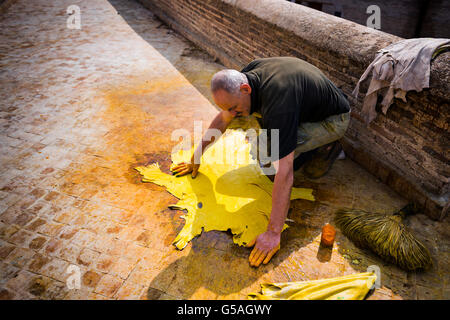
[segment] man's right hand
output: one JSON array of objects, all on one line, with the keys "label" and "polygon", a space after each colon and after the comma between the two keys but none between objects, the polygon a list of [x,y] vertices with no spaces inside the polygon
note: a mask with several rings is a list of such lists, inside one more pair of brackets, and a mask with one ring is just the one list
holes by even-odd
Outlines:
[{"label": "man's right hand", "polygon": [[194,178],[197,176],[200,164],[198,164],[182,162],[183,163],[178,164],[169,169],[173,172],[176,177],[179,177],[189,173],[192,172],[191,176]]}]

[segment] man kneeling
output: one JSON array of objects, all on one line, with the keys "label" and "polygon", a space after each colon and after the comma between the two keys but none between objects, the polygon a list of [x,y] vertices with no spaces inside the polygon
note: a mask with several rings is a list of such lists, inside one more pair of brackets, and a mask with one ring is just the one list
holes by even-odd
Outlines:
[{"label": "man kneeling", "polygon": [[[274,129],[278,129],[278,140],[274,144],[268,141],[267,146],[273,145],[278,146],[278,159],[272,159],[275,170],[274,184],[272,194],[272,210],[266,232],[259,235],[248,247],[254,246],[249,258],[250,264],[257,267],[262,263],[266,264],[279,249],[281,232],[289,209],[291,191],[294,178],[293,172],[302,166],[306,176],[310,178],[318,178],[327,173],[342,150],[339,140],[345,135],[350,119],[350,107],[345,94],[332,83],[319,69],[303,60],[291,57],[278,57],[254,60],[240,71],[229,69],[220,71],[213,76],[211,86],[214,101],[221,110],[211,123],[209,129],[217,129],[224,133],[233,118],[252,114],[256,116],[262,128],[269,133]],[[182,163],[171,170],[178,175],[190,173],[195,177],[200,165],[194,159],[200,159],[202,153],[212,141],[203,139],[193,156],[190,163]]]}]

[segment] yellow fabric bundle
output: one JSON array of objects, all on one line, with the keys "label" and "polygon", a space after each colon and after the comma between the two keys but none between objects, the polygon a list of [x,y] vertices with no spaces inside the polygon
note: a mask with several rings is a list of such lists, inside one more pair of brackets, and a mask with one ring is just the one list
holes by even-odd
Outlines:
[{"label": "yellow fabric bundle", "polygon": [[261,285],[262,294],[256,293],[252,293],[248,294],[248,298],[254,300],[340,300],[363,300],[376,281],[376,275],[372,272],[360,273],[335,278],[306,281],[279,283],[267,283]]},{"label": "yellow fabric bundle", "polygon": [[[225,231],[230,229],[233,234],[233,241],[239,245],[244,245],[250,242],[266,230],[271,210],[272,193],[273,183],[262,172],[256,161],[250,155],[250,145],[245,139],[245,132],[241,130],[227,130],[220,139],[204,152],[197,177],[193,180],[190,174],[181,177],[177,177],[161,172],[157,163],[149,166],[136,168],[143,176],[142,181],[154,183],[166,187],[169,192],[180,200],[172,208],[187,209],[187,214],[182,217],[187,221],[175,240],[174,243],[178,249],[183,249],[191,239],[205,231],[216,230]],[[172,162],[176,164],[190,161],[193,150],[180,150],[172,153]],[[312,189],[292,188],[291,199],[305,199],[313,201]]]}]

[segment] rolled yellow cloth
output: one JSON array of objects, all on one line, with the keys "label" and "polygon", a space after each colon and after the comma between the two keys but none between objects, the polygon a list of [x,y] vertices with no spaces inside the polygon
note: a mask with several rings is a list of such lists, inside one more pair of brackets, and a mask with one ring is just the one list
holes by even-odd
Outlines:
[{"label": "rolled yellow cloth", "polygon": [[248,294],[248,299],[255,300],[363,300],[376,281],[376,274],[372,272],[362,273],[327,279],[323,279],[310,281],[288,282],[282,283],[269,283],[261,284],[261,294],[257,293],[252,293]]}]

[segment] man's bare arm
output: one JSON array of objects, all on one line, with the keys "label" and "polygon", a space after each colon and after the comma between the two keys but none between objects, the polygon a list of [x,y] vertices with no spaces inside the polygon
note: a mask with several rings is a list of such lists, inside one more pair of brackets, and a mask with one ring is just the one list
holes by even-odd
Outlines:
[{"label": "man's bare arm", "polygon": [[[217,129],[223,134],[226,130],[229,124],[233,118],[229,111],[221,111],[212,121],[208,129],[209,130]],[[196,153],[198,149],[201,157],[202,154],[209,145],[214,142],[213,139],[205,139],[205,135],[203,138],[202,136],[202,141],[197,148]]]},{"label": "man's bare arm", "polygon": [[282,234],[281,233],[288,212],[290,201],[290,196],[294,180],[293,169],[294,152],[273,164],[277,167],[277,172],[275,176],[272,194],[272,209],[267,230]]},{"label": "man's bare arm", "polygon": [[[192,172],[192,177],[195,178],[198,172],[200,164],[199,160],[206,149],[211,143],[215,142],[216,139],[206,138],[209,134],[205,134],[202,138],[201,142],[193,153],[190,163],[182,163],[178,164],[171,168],[171,171],[177,176],[181,176],[186,174]],[[216,129],[220,131],[220,134],[223,134],[226,130],[233,117],[230,112],[226,111],[220,111],[212,121],[208,129],[208,130],[212,130]]]},{"label": "man's bare arm", "polygon": [[249,260],[251,265],[257,267],[262,263],[267,264],[275,253],[279,250],[281,233],[288,212],[293,181],[293,167],[294,151],[280,160],[274,163],[274,165],[277,170],[275,177],[272,195],[272,209],[267,230],[267,231],[260,235],[251,243],[247,246],[255,246],[250,255]]}]

